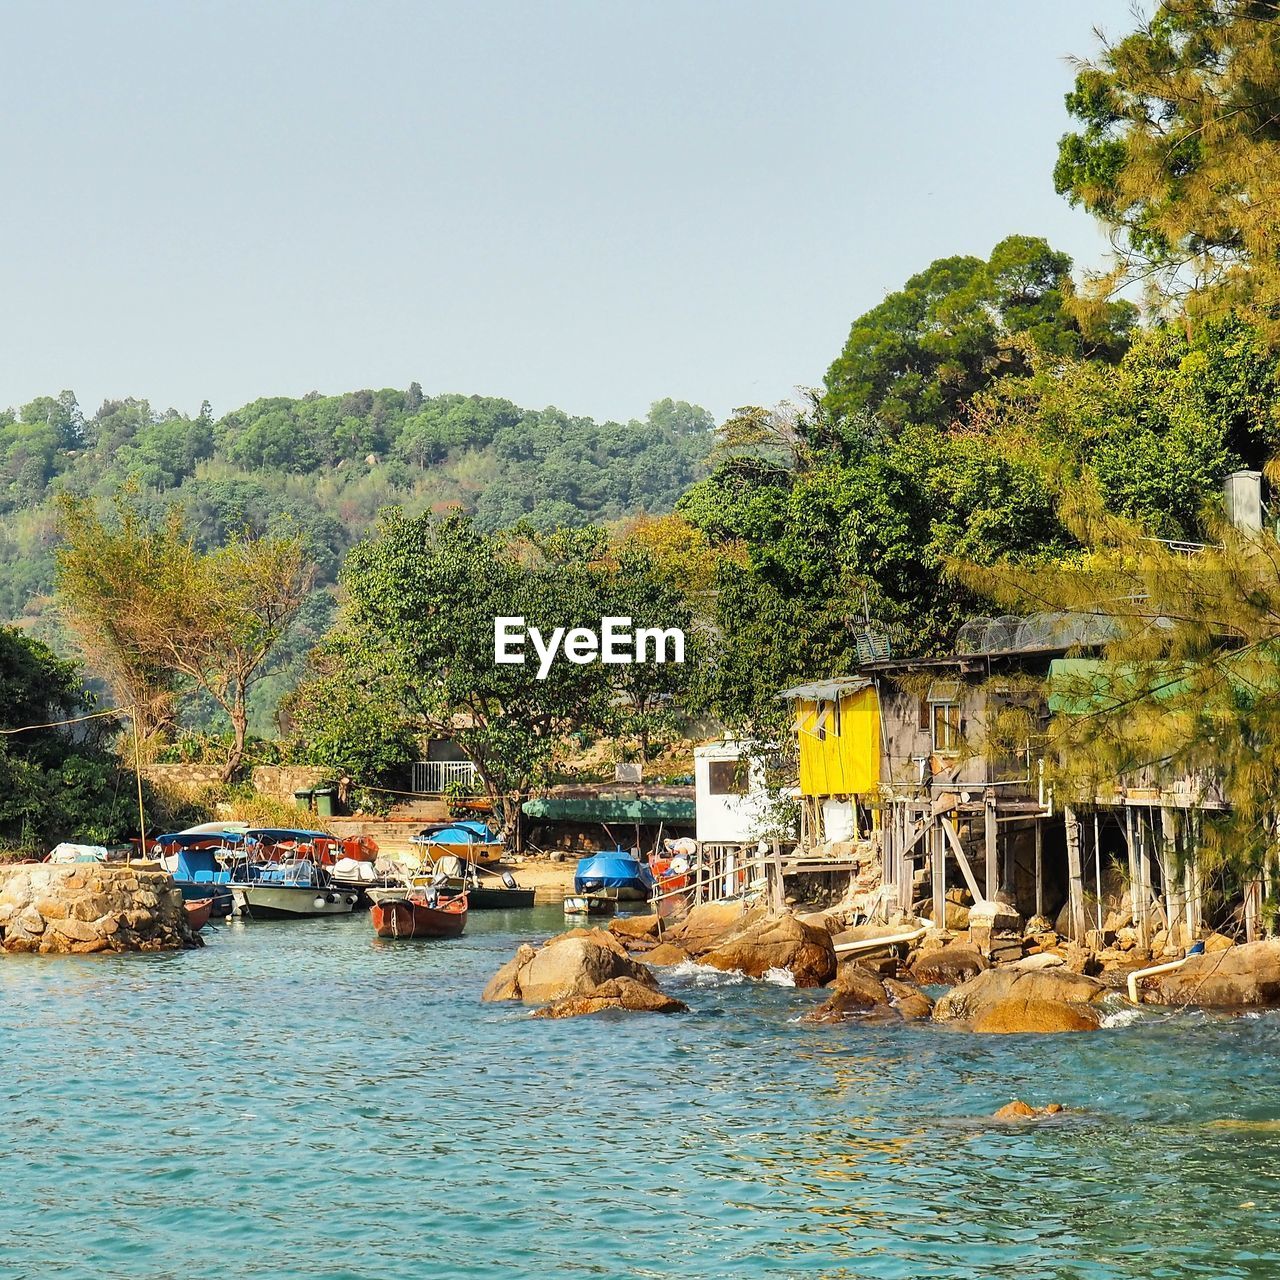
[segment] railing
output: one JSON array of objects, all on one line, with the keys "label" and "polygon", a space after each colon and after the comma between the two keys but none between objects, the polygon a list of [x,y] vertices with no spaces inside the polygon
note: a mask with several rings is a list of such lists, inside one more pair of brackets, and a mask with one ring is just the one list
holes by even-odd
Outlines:
[{"label": "railing", "polygon": [[722,845],[703,844],[689,861],[689,870],[679,878],[683,883],[673,887],[668,880],[656,882],[650,898],[655,914],[668,918],[692,907],[706,903],[737,900],[751,902],[769,896],[776,877],[778,885],[776,895],[781,898],[781,866],[776,845],[762,853],[757,845]]},{"label": "railing", "polygon": [[412,776],[412,792],[422,794],[442,794],[451,787],[460,786],[468,790],[477,788],[478,778],[476,767],[471,761],[421,761],[413,763]]}]

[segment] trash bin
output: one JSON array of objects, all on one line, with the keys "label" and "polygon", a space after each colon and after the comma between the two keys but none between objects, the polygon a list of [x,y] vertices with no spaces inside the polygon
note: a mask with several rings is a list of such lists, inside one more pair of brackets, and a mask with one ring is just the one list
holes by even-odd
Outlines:
[{"label": "trash bin", "polygon": [[298,809],[305,812],[309,812],[311,808],[311,804],[314,793],[310,788],[303,790],[298,790],[294,792],[295,804]]},{"label": "trash bin", "polygon": [[336,794],[335,788],[326,787],[314,790],[316,806],[316,812],[319,817],[332,817],[334,813],[334,802]]}]

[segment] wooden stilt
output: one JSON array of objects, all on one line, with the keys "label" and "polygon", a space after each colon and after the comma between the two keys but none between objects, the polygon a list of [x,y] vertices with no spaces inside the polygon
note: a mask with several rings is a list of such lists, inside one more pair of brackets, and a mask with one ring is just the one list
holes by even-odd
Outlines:
[{"label": "wooden stilt", "polygon": [[1081,825],[1073,806],[1064,806],[1064,815],[1068,865],[1070,934],[1074,941],[1082,941],[1085,927],[1084,890],[1080,841]]},{"label": "wooden stilt", "polygon": [[1036,817],[1034,825],[1034,867],[1035,889],[1035,916],[1043,918],[1044,913],[1043,876],[1043,835],[1042,818]]},{"label": "wooden stilt", "polygon": [[1140,907],[1137,923],[1140,945],[1144,951],[1149,951],[1151,940],[1150,918],[1153,892],[1152,885],[1150,846],[1148,835],[1150,827],[1149,818],[1139,813],[1136,817],[1138,833],[1138,846],[1139,897]]},{"label": "wooden stilt", "polygon": [[1000,887],[999,880],[998,853],[998,830],[994,797],[989,790],[984,797],[984,805],[985,897],[988,901],[994,899]]},{"label": "wooden stilt", "polygon": [[932,852],[932,865],[931,870],[933,913],[934,927],[940,929],[945,928],[945,868],[946,846],[942,827],[939,821],[930,815],[930,837]]}]

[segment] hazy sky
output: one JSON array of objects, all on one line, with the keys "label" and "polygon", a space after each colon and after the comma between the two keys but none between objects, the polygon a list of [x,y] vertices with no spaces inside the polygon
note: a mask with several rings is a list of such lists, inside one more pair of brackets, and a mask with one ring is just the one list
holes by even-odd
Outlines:
[{"label": "hazy sky", "polygon": [[821,379],[855,317],[938,255],[987,252],[1008,232],[1044,235],[1083,263],[1099,262],[1106,243],[1093,221],[1055,196],[1050,177],[1072,74],[1066,55],[1094,52],[1093,25],[1118,35],[1132,27],[1129,0],[526,0],[71,3],[0,0],[0,167],[8,180],[0,211],[0,406],[71,387],[90,410],[106,396],[136,395],[193,413],[206,397],[218,414],[258,396],[421,383],[426,391],[480,392],[602,417],[630,418],[664,395],[700,402],[720,415],[739,403],[771,403]]}]

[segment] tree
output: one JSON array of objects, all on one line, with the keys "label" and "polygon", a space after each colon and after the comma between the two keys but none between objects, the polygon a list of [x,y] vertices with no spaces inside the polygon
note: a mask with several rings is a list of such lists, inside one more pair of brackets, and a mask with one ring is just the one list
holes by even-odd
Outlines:
[{"label": "tree", "polygon": [[1022,335],[1034,350],[1055,355],[1115,359],[1124,350],[1137,313],[1127,302],[1112,303],[1082,319],[1071,309],[1071,259],[1040,238],[1014,235],[997,244],[986,262],[970,255],[938,259],[854,323],[844,348],[827,373],[824,407],[837,418],[872,411],[892,430],[912,424],[946,425],[958,417],[967,399],[1000,375],[1025,369],[1024,345],[1012,340]]},{"label": "tree", "polygon": [[164,520],[154,523],[141,517],[126,496],[117,505],[118,521],[113,528],[102,521],[88,502],[67,497],[62,501],[64,546],[59,553],[59,584],[64,610],[79,635],[109,619],[111,670],[142,667],[173,681],[186,679],[205,691],[228,716],[234,741],[223,771],[224,781],[233,777],[244,756],[250,689],[264,675],[267,658],[288,629],[310,589],[313,574],[299,534],[265,537],[239,536],[212,552],[201,552],[185,530],[181,510],[172,507]]},{"label": "tree", "polygon": [[1082,127],[1061,139],[1054,179],[1058,191],[1112,225],[1115,268],[1099,281],[1094,297],[1105,296],[1126,281],[1149,281],[1166,305],[1185,304],[1190,315],[1219,314],[1235,306],[1263,328],[1273,346],[1280,337],[1280,270],[1274,201],[1280,188],[1280,25],[1273,0],[1162,0],[1150,21],[1103,50],[1096,61],[1082,65],[1065,104]]}]

